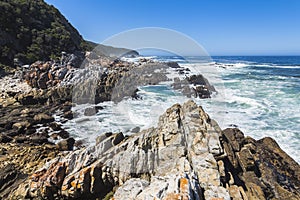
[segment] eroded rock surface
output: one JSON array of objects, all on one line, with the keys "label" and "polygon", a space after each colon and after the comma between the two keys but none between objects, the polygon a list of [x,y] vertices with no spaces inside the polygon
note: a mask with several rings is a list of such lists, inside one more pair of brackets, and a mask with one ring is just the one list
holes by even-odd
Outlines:
[{"label": "eroded rock surface", "polygon": [[168,109],[159,119],[158,126],[132,135],[124,137],[122,133],[110,134],[104,134],[99,137],[95,146],[74,151],[64,157],[57,157],[34,174],[19,186],[10,196],[22,198],[26,197],[52,199],[73,199],[80,198],[91,199],[102,198],[109,194],[114,200],[123,199],[227,199],[300,199],[299,189],[300,183],[299,178],[300,166],[280,149],[274,140],[267,138],[258,141],[244,136],[238,129],[227,129],[222,131],[215,121],[211,119],[205,112],[192,101],[188,101],[182,105],[177,104]]}]

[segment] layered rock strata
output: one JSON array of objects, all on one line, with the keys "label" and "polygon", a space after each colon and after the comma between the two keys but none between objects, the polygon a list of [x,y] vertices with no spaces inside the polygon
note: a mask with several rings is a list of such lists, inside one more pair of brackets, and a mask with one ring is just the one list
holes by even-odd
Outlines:
[{"label": "layered rock strata", "polygon": [[157,127],[142,131],[130,136],[125,136],[121,133],[100,135],[95,146],[74,151],[66,156],[58,157],[50,162],[21,184],[18,189],[10,194],[10,198],[17,198],[74,199],[86,198],[91,199],[102,198],[127,199],[228,199],[300,199],[300,166],[283,151],[272,138],[266,138],[257,141],[249,137],[245,137],[238,129],[227,129],[222,131],[214,120],[209,117],[205,112],[192,101],[188,101],[182,105],[177,104],[168,109],[159,119]]}]

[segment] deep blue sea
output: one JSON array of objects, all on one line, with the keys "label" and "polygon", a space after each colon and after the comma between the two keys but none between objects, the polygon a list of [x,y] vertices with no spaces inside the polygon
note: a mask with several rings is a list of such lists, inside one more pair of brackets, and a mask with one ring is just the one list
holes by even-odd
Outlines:
[{"label": "deep blue sea", "polygon": [[[150,58],[160,61],[177,61],[182,67],[189,68],[191,74],[203,74],[217,90],[217,93],[213,94],[211,99],[194,99],[198,104],[202,106],[209,115],[219,123],[220,127],[224,129],[228,127],[237,127],[243,131],[245,135],[258,139],[269,136],[275,139],[281,147],[300,164],[300,56],[222,56],[212,57],[210,61],[204,64],[199,57],[188,57],[166,56],[162,57],[154,56]],[[141,129],[156,125],[159,115],[163,113],[165,109],[176,103],[182,103],[188,99],[170,87],[171,82],[153,86],[148,86],[140,87],[139,94],[143,97],[142,100],[137,100],[127,99],[117,104],[111,102],[107,102],[100,104],[106,108],[99,112],[94,118],[84,119],[84,115],[79,115],[80,117],[69,122],[65,125],[72,132],[80,138],[86,139],[93,143],[96,136],[107,131],[122,131],[129,134],[131,129],[137,127]],[[75,108],[79,114],[84,107],[80,106]],[[176,75],[172,74],[169,79]]]}]

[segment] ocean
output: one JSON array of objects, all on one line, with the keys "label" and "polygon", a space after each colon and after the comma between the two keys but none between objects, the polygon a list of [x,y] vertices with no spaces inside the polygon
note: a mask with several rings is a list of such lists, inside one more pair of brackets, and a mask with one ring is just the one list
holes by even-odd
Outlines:
[{"label": "ocean", "polygon": [[[300,164],[300,56],[220,56],[212,57],[210,61],[204,64],[201,58],[197,57],[159,56],[153,56],[150,58],[159,61],[174,61],[178,62],[180,66],[190,69],[190,74],[196,74],[200,73],[206,77],[209,81],[215,87],[217,92],[213,94],[211,99],[203,99],[193,98],[211,117],[217,121],[222,129],[229,127],[238,127],[245,135],[258,139],[265,137],[270,137],[274,138],[283,150],[284,150]],[[167,108],[176,103],[183,103],[188,99],[179,92],[171,88],[172,81],[154,85],[139,87],[139,95],[143,98],[139,100],[125,99],[118,104],[111,102],[106,102],[98,104],[105,108],[99,111],[96,115],[87,117],[83,115],[84,109],[91,105],[81,105],[73,107],[76,117],[63,125],[75,138],[84,140],[88,143],[93,144],[97,136],[102,133],[109,132],[116,132],[121,131],[129,135],[138,130],[148,128],[157,124],[158,118]],[[169,78],[171,79],[177,76],[174,72],[170,72]]]}]

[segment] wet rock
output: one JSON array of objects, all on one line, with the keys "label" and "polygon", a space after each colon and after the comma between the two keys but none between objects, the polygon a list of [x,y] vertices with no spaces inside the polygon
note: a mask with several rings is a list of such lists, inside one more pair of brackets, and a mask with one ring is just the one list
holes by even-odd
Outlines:
[{"label": "wet rock", "polygon": [[194,92],[194,96],[197,97],[202,98],[200,99],[210,98],[211,93],[207,87],[205,86],[195,86],[197,87],[193,88]]},{"label": "wet rock", "polygon": [[61,126],[57,123],[55,122],[53,122],[49,124],[49,127],[54,131],[61,131],[62,130]]},{"label": "wet rock", "polygon": [[63,117],[67,119],[73,119],[73,115],[72,111],[66,111],[68,112],[64,112]]},{"label": "wet rock", "polygon": [[33,119],[34,119],[35,123],[39,124],[40,123],[49,123],[54,121],[54,117],[48,115],[44,113],[40,113],[40,114],[35,115]]},{"label": "wet rock", "polygon": [[203,77],[205,76],[201,75],[193,75],[189,77],[187,77],[187,81],[191,84],[196,85],[206,85],[208,82],[208,80]]},{"label": "wet rock", "polygon": [[140,127],[136,127],[132,129],[131,132],[134,133],[138,133],[140,131]]},{"label": "wet rock", "polygon": [[56,144],[57,149],[61,150],[62,151],[69,151],[73,150],[74,145],[75,141],[74,138],[67,138],[69,139],[65,139],[61,141]]},{"label": "wet rock", "polygon": [[57,135],[62,138],[65,139],[67,139],[69,136],[70,135],[69,132],[65,131],[66,130],[62,130],[58,132]]},{"label": "wet rock", "polygon": [[113,145],[117,145],[118,144],[125,138],[122,132],[115,134],[112,141]]},{"label": "wet rock", "polygon": [[86,108],[84,112],[84,115],[87,116],[91,116],[95,115],[98,111],[95,107],[88,107],[90,108]]},{"label": "wet rock", "polygon": [[166,65],[172,68],[178,69],[176,68],[181,68],[177,62],[168,62],[164,64],[166,64]]},{"label": "wet rock", "polygon": [[0,134],[0,143],[7,143],[12,141],[14,139],[4,134]]}]

